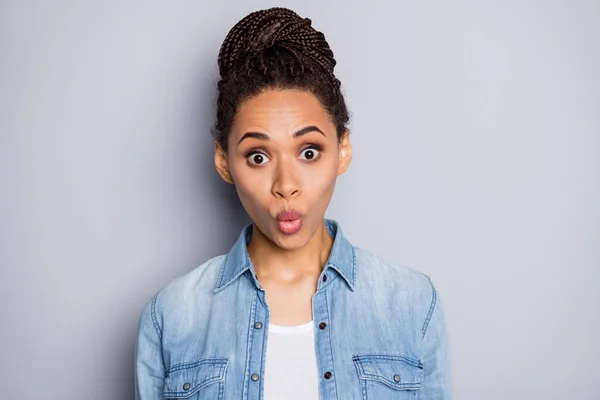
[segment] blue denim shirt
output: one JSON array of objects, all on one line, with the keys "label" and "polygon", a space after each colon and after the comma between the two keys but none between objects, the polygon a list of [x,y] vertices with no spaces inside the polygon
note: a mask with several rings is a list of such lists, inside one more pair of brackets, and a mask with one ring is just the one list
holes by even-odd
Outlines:
[{"label": "blue denim shirt", "polygon": [[[320,276],[316,293],[311,297],[314,325],[320,400],[451,399],[450,367],[443,311],[435,289],[428,276],[384,260],[354,246],[344,237],[339,224],[332,220],[325,220],[327,228],[334,241],[329,257]],[[252,232],[252,225],[247,225],[228,254],[215,257],[161,289],[147,305],[141,315],[136,353],[136,400],[174,399],[249,400],[263,399],[265,355],[268,336],[269,314],[265,293],[258,281],[246,247]]]}]

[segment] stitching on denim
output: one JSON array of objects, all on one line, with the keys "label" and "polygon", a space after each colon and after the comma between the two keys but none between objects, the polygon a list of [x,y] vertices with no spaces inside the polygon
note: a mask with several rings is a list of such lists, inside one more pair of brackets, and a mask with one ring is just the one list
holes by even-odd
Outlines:
[{"label": "stitching on denim", "polygon": [[254,284],[253,278],[246,273],[243,273],[242,276],[247,279],[248,279],[249,282],[253,284]]},{"label": "stitching on denim", "polygon": [[423,370],[423,365],[420,361],[414,360],[410,357],[391,355],[365,354],[363,355],[353,355],[352,358],[359,375],[359,379],[364,381],[369,380],[379,382],[395,389],[417,389],[422,387],[422,379],[415,382],[402,382],[398,383],[381,374],[377,374],[367,373],[364,368],[363,362],[368,363],[373,360],[396,361],[401,361],[403,364]]},{"label": "stitching on denim", "polygon": [[[349,286],[352,291],[354,291],[354,287],[356,280],[356,254],[353,244],[349,244],[352,251],[353,264],[352,265],[352,275],[347,276],[344,274],[345,270],[338,264],[329,260],[327,264],[336,269],[337,274],[342,276]],[[325,219],[325,223],[328,230],[333,230],[334,236],[338,235],[340,231],[333,220]],[[345,239],[344,237],[340,239]]]},{"label": "stitching on denim", "polygon": [[[204,359],[194,362],[181,363],[171,366],[167,372],[167,374],[178,371],[197,367],[201,365],[221,365],[221,369],[228,364],[228,360],[224,358],[210,358],[208,359]],[[219,374],[223,373],[220,370]]]},{"label": "stitching on denim", "polygon": [[[332,333],[331,329],[327,329],[327,334],[329,341],[328,345],[329,349],[330,357],[331,357],[332,369],[337,376],[337,371],[335,365],[335,359],[333,354],[332,345]],[[327,315],[327,319],[329,323],[331,320],[331,315],[329,310],[327,289],[324,294],[325,296],[325,304]],[[338,396],[337,387],[337,379],[335,375],[333,383],[336,396]]]},{"label": "stitching on denim", "polygon": [[256,313],[257,295],[256,290],[254,296],[252,303],[250,316],[248,336],[247,343],[247,347],[246,362],[244,376],[245,377],[243,387],[243,396],[244,400],[248,396],[249,384],[248,380],[250,375],[250,361],[252,356],[253,340],[253,336],[255,333],[253,325],[255,318]]},{"label": "stitching on denim", "polygon": [[222,400],[224,397],[224,385],[221,381],[221,383],[219,383],[219,391],[217,399],[220,400]]},{"label": "stitching on denim", "polygon": [[222,285],[222,281],[224,273],[226,268],[225,267],[227,263],[228,257],[229,259],[229,254],[227,254],[222,264],[221,265],[217,282],[217,289],[220,289]]},{"label": "stitching on denim", "polygon": [[422,388],[423,384],[422,381],[406,383],[397,383],[391,380],[383,378],[379,376],[374,377],[366,376],[360,380],[367,381],[372,381],[380,383],[385,385],[393,389],[398,390],[413,390]]},{"label": "stitching on denim", "polygon": [[362,382],[362,388],[363,396],[363,400],[368,400],[367,385],[367,384],[366,380],[361,380]]},{"label": "stitching on denim", "polygon": [[425,275],[427,278],[432,289],[432,298],[430,307],[422,328],[422,337],[423,339],[425,335],[437,301],[437,292],[435,287],[431,281],[430,277],[426,275]]},{"label": "stitching on denim", "polygon": [[[257,284],[249,268],[246,268],[240,275],[247,279],[256,290],[260,290],[257,288]],[[266,305],[265,303],[261,301],[261,303]]]},{"label": "stitching on denim", "polygon": [[328,275],[328,279],[327,282],[322,285],[322,289],[333,283],[333,281],[339,277],[341,277],[351,290],[355,290],[353,288],[353,282],[350,280],[348,280],[352,278],[344,276],[343,271],[338,265],[330,261],[324,266],[334,269],[336,273],[335,273],[333,278],[330,279],[330,275]]},{"label": "stitching on denim", "polygon": [[156,293],[152,299],[151,304],[151,318],[155,329],[160,340],[162,341],[162,331],[160,328],[156,315],[156,305],[157,297],[159,293]]},{"label": "stitching on denim", "polygon": [[191,390],[185,391],[173,391],[165,390],[165,395],[173,395],[177,396],[182,395],[190,396],[193,395],[205,387],[213,383],[223,381],[225,378],[225,373],[228,363],[228,359],[218,358],[214,358],[210,359],[206,359],[190,363],[181,363],[174,366],[169,369],[167,376],[172,373],[189,369],[195,369],[203,365],[218,366],[220,365],[217,375],[213,375],[197,383]]},{"label": "stitching on denim", "polygon": [[[268,329],[264,328],[270,324],[270,312],[267,304],[266,303],[266,297],[263,302],[263,297],[267,296],[260,296],[258,293],[257,295],[264,307],[265,311],[265,320],[263,325],[263,329],[260,334],[263,335],[262,343],[262,347],[260,369],[260,376],[263,377],[265,372],[266,363],[265,363],[267,347],[268,335]],[[262,399],[264,395],[264,379],[260,379],[259,384],[259,390],[261,398]]]},{"label": "stitching on denim", "polygon": [[398,361],[401,361],[414,367],[423,368],[423,364],[420,360],[416,359],[406,356],[402,355],[384,354],[371,354],[357,354],[352,356],[352,360],[360,362],[363,361],[367,362],[370,360]]},{"label": "stitching on denim", "polygon": [[[257,295],[258,301],[262,304],[265,309],[268,309],[268,305],[266,302],[266,296],[261,296],[258,294],[260,290],[256,289],[257,291]],[[252,278],[250,276],[249,278],[254,285],[254,282]],[[268,312],[264,313],[267,314],[267,313]],[[264,322],[266,322],[265,320]],[[264,293],[264,290],[263,291]]]},{"label": "stitching on denim", "polygon": [[209,385],[220,380],[221,379],[209,378],[199,383],[190,390],[186,391],[165,391],[165,394],[169,396],[175,395],[176,396],[185,395],[189,397],[195,394],[200,390]]},{"label": "stitching on denim", "polygon": [[362,364],[358,362],[358,361],[353,354],[352,359],[358,376],[359,382],[360,380],[362,384],[362,388],[363,400],[367,400],[368,399],[367,395],[367,391],[366,380],[362,379],[361,376],[364,375],[364,371],[362,367]]},{"label": "stitching on denim", "polygon": [[236,279],[245,272],[249,270],[249,264],[244,264],[241,269],[237,274],[232,277],[226,282],[225,283],[219,282],[218,283],[219,286],[215,288],[215,292],[217,292],[223,289],[228,286]]},{"label": "stitching on denim", "polygon": [[356,252],[354,246],[352,246],[353,262],[353,270],[352,285],[351,289],[354,290],[354,286],[356,282],[356,271],[357,267],[356,262]]}]

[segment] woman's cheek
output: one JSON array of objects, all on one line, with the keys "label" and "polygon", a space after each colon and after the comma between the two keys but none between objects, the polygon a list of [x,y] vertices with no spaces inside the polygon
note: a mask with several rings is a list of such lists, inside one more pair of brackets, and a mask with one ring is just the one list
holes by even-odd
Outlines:
[{"label": "woman's cheek", "polygon": [[253,210],[258,211],[262,209],[266,206],[268,207],[268,204],[262,204],[267,201],[270,191],[268,187],[269,183],[269,177],[258,174],[247,174],[237,181],[236,182],[236,188],[239,196],[244,206],[248,211]]},{"label": "woman's cheek", "polygon": [[327,164],[323,163],[323,168],[316,168],[310,172],[310,176],[306,177],[306,182],[319,192],[327,192],[331,187],[335,185],[336,178],[336,174],[331,172],[334,171],[333,166],[328,163]]}]

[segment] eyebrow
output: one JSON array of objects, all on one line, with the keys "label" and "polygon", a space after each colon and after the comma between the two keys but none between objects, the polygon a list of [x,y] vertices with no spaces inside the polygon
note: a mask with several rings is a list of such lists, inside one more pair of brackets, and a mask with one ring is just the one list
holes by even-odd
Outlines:
[{"label": "eyebrow", "polygon": [[[254,138],[264,140],[270,140],[270,136],[264,133],[258,132],[246,132],[241,138],[238,143],[238,145],[247,138]],[[325,134],[318,127],[313,125],[314,126],[308,126],[297,131],[293,135],[294,138],[297,138],[314,131],[318,132],[325,136]]]}]

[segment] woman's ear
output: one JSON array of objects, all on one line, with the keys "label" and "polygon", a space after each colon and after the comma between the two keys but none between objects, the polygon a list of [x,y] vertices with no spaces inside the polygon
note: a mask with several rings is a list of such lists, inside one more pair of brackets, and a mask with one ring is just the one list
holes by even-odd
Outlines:
[{"label": "woman's ear", "polygon": [[218,172],[222,179],[228,183],[233,184],[235,183],[229,169],[228,159],[226,153],[222,147],[218,142],[215,142],[215,153],[214,160],[215,166]]},{"label": "woman's ear", "polygon": [[350,141],[350,133],[347,129],[342,135],[339,144],[339,153],[338,172],[337,174],[338,176],[344,173],[348,168],[350,164],[352,157],[352,147]]}]

